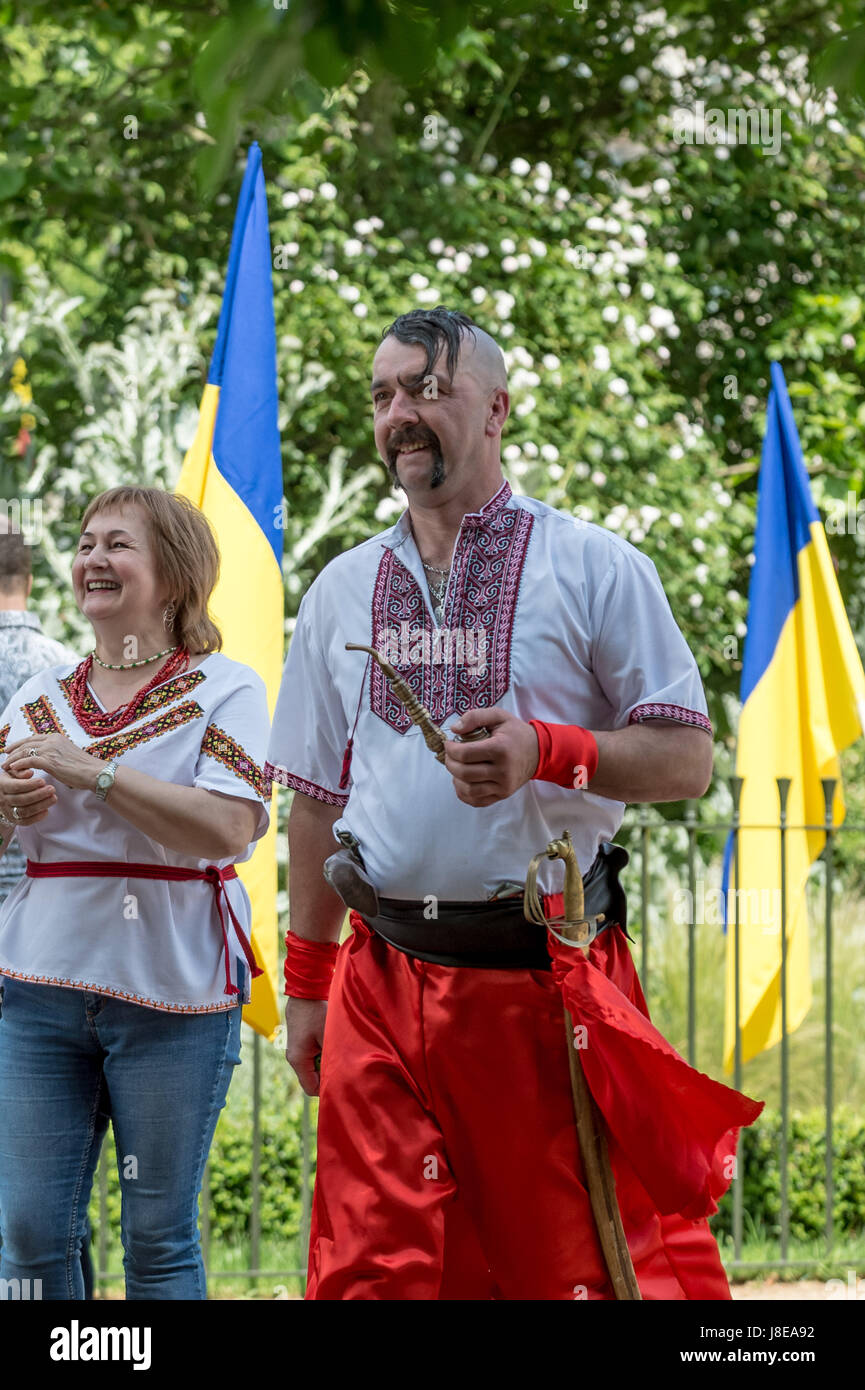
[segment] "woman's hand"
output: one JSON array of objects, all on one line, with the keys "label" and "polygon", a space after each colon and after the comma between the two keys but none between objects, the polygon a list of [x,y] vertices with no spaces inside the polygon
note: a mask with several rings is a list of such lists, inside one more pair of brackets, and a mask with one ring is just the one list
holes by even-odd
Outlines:
[{"label": "woman's hand", "polygon": [[79,748],[65,735],[53,733],[32,735],[8,745],[2,770],[13,777],[19,777],[29,769],[41,769],[71,789],[96,790],[96,777],[105,767],[104,761]]},{"label": "woman's hand", "polygon": [[31,771],[17,777],[0,772],[0,812],[12,826],[29,825],[41,820],[57,802],[56,790],[42,778],[35,777]]}]

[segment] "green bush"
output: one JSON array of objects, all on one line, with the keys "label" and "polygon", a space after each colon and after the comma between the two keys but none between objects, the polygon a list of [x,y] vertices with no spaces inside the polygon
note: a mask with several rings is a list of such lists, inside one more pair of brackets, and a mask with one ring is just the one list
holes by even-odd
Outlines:
[{"label": "green bush", "polygon": [[[825,1113],[820,1108],[791,1114],[788,1138],[790,1236],[795,1241],[819,1237],[825,1232],[826,1166]],[[780,1156],[781,1140],[779,1111],[766,1109],[754,1125],[741,1132],[738,1152],[739,1168],[744,1183],[743,1208],[749,1220],[772,1236],[780,1233],[781,1193]],[[852,1236],[861,1233],[865,1224],[865,1119],[846,1106],[837,1109],[834,1119],[834,1222],[837,1232]],[[712,1224],[716,1235],[732,1233],[733,1190],[731,1186]]]}]

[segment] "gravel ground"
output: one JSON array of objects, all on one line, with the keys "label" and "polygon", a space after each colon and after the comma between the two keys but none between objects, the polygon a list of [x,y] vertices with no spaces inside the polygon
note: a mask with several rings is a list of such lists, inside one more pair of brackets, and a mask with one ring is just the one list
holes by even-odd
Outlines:
[{"label": "gravel ground", "polygon": [[826,1281],[807,1280],[784,1282],[777,1280],[764,1280],[731,1285],[732,1300],[753,1301],[781,1301],[812,1300],[827,1301]]}]

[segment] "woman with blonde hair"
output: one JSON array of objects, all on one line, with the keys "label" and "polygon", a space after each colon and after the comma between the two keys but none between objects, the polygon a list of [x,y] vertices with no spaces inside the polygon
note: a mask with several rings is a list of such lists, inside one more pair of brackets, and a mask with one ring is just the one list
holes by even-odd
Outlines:
[{"label": "woman with blonde hair", "polygon": [[268,825],[270,788],[263,774],[269,723],[264,683],[254,670],[221,654],[221,637],[206,609],[220,565],[217,547],[204,515],[186,499],[154,488],[120,487],[101,494],[86,509],[71,573],[76,604],[95,630],[94,651],[77,666],[55,665],[26,682],[0,715],[0,855],[16,833],[28,867],[0,911],[0,1278],[40,1280],[43,1299],[82,1299],[82,1247],[93,1175],[109,1119],[114,1129],[121,1193],[126,1299],[203,1299],[206,1295],[196,1210],[205,1162],[239,1051],[241,1011],[257,968],[249,943],[251,905],[233,866],[247,859]]}]

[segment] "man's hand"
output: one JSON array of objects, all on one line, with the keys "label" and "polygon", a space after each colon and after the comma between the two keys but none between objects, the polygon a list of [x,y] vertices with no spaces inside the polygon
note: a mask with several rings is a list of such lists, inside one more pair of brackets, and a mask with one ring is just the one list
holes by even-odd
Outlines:
[{"label": "man's hand", "polygon": [[309,1000],[298,998],[288,998],[286,1002],[286,1042],[285,1057],[294,1070],[305,1093],[311,1097],[319,1095],[319,1073],[315,1066],[315,1059],[322,1052],[327,1006],[327,1002],[323,1000]]},{"label": "man's hand", "polygon": [[510,712],[494,708],[472,708],[451,726],[454,733],[464,734],[484,725],[491,730],[491,738],[464,743],[448,739],[445,745],[445,766],[454,778],[454,786],[458,799],[472,806],[487,807],[510,796],[532,778],[538,766],[539,750],[537,735],[533,727]]}]

